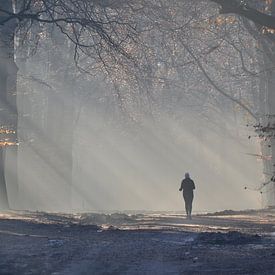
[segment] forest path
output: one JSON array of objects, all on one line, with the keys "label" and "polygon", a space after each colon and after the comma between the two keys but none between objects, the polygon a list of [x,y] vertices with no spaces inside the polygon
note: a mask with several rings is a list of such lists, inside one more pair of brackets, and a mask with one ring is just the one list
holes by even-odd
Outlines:
[{"label": "forest path", "polygon": [[216,215],[197,215],[190,221],[185,219],[183,215],[172,213],[154,213],[127,215],[123,213],[103,214],[94,213],[78,214],[52,214],[40,212],[27,212],[12,211],[0,214],[0,274],[183,274],[275,274],[275,213],[271,211],[253,211],[216,213]]}]

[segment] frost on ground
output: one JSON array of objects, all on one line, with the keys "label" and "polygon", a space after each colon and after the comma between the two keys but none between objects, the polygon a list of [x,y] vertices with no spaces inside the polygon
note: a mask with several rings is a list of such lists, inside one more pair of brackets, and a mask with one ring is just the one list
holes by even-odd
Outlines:
[{"label": "frost on ground", "polygon": [[223,212],[210,215],[195,215],[192,221],[185,220],[183,215],[172,213],[157,213],[135,214],[118,213],[108,214],[93,213],[71,214],[52,214],[40,212],[12,212],[0,213],[0,274],[275,274],[275,211],[243,211],[241,212]]}]

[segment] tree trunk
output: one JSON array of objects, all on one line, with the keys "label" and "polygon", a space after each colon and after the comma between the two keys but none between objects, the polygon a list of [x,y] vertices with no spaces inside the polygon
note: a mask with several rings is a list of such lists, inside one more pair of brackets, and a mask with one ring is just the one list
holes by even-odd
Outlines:
[{"label": "tree trunk", "polygon": [[[6,24],[0,26],[0,49],[1,47],[0,56],[0,126],[4,129],[11,131],[9,132],[2,132],[0,136],[1,143],[0,154],[0,208],[9,208],[8,193],[12,194],[16,202],[17,194],[17,150],[16,146],[7,147],[4,142],[14,143],[14,145],[17,141],[16,131],[17,127],[16,89],[16,80],[17,68],[14,62],[14,34],[16,25],[14,21],[10,21]],[[0,1],[0,8],[6,10],[12,11],[12,0]],[[8,169],[11,181],[9,181],[9,188],[6,183],[7,181],[6,172]],[[7,15],[0,13],[0,19],[3,19]],[[8,158],[8,164],[6,161]]]},{"label": "tree trunk", "polygon": [[[264,166],[265,180],[266,184],[263,190],[264,198],[263,203],[265,207],[274,207],[275,205],[275,144],[275,132],[273,129],[275,125],[275,73],[274,69],[269,69],[274,67],[275,63],[275,42],[273,34],[269,34],[262,38],[262,48],[264,51],[264,68],[266,72],[264,76],[265,78],[265,86],[264,84],[262,92],[266,94],[266,117],[263,117],[261,122],[264,126],[268,125],[267,130],[264,134],[268,137],[262,143],[262,152],[264,157],[270,156],[271,158],[264,159]],[[275,0],[272,3],[272,15],[275,15]]]},{"label": "tree trunk", "polygon": [[[272,69],[271,71],[267,72],[266,77],[267,83],[266,87],[267,91],[267,118],[262,120],[271,128],[267,132],[267,139],[264,143],[264,156],[271,156],[270,161],[269,159],[265,160],[266,164],[265,165],[266,170],[267,168],[266,175],[266,186],[264,191],[265,197],[265,201],[264,205],[267,207],[271,207],[275,206],[275,184],[274,180],[275,172],[275,132],[273,129],[275,125],[275,73]],[[265,63],[265,68],[269,68],[272,64],[268,58],[266,58]]]}]

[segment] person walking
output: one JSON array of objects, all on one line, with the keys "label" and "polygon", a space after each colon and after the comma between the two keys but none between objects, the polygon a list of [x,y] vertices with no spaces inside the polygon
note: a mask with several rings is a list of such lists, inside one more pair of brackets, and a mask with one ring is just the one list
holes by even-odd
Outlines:
[{"label": "person walking", "polygon": [[185,173],[185,178],[182,180],[181,185],[179,191],[183,191],[183,196],[185,203],[185,207],[186,211],[187,219],[192,219],[191,217],[192,209],[192,205],[194,196],[193,191],[195,189],[195,185],[193,180],[190,177],[189,173]]}]

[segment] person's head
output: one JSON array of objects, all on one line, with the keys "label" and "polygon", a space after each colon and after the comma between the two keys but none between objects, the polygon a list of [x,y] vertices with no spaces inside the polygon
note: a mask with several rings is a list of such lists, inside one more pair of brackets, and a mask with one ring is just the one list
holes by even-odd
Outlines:
[{"label": "person's head", "polygon": [[185,173],[185,178],[190,178],[190,176],[188,172]]}]

